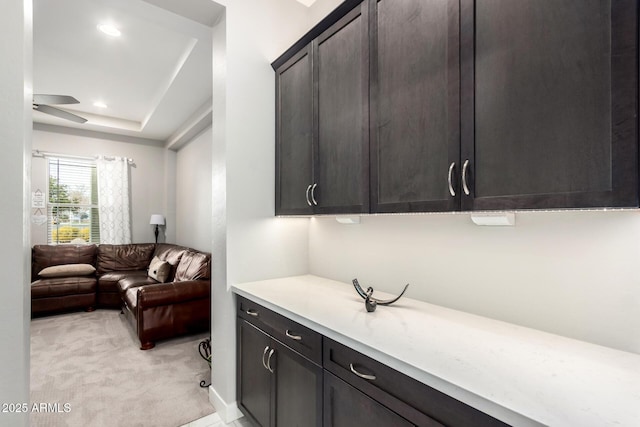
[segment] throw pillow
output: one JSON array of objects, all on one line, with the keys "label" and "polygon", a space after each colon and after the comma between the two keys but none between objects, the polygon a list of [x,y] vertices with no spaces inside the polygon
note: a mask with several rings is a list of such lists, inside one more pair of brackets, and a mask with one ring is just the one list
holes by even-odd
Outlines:
[{"label": "throw pillow", "polygon": [[38,273],[40,277],[48,278],[57,277],[82,276],[94,274],[95,269],[92,265],[88,264],[66,264],[60,265],[52,266],[45,268]]},{"label": "throw pillow", "polygon": [[171,266],[168,262],[160,260],[156,255],[152,260],[149,266],[148,273],[149,277],[153,278],[159,282],[164,283],[168,278],[171,270]]}]

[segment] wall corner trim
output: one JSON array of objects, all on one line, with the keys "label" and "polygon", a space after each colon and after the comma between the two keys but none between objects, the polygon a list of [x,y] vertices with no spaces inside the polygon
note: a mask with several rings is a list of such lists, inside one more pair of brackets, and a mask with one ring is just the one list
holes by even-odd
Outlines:
[{"label": "wall corner trim", "polygon": [[239,409],[236,401],[229,403],[225,402],[213,386],[209,386],[209,400],[216,410],[220,417],[224,423],[228,424],[244,416]]}]

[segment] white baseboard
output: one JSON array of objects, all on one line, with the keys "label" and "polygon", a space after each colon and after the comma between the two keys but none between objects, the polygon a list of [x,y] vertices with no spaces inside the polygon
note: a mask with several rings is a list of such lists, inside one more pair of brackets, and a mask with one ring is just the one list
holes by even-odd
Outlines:
[{"label": "white baseboard", "polygon": [[222,420],[226,424],[228,424],[244,416],[239,409],[236,401],[229,403],[225,402],[216,391],[213,386],[209,386],[209,400],[216,410]]}]

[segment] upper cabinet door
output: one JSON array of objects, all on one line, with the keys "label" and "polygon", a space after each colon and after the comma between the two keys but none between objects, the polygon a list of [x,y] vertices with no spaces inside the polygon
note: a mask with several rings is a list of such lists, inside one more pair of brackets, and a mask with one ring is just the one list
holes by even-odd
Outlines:
[{"label": "upper cabinet door", "polygon": [[348,13],[314,40],[314,70],[317,140],[315,162],[315,181],[311,193],[316,213],[352,213],[369,212],[369,71],[369,50],[367,9],[365,2]]},{"label": "upper cabinet door", "polygon": [[312,157],[312,131],[313,127],[312,94],[312,65],[311,46],[309,45],[276,70],[276,214],[313,214],[310,191],[313,184]]},{"label": "upper cabinet door", "polygon": [[371,212],[445,211],[459,209],[459,146],[459,0],[372,0],[371,14]]},{"label": "upper cabinet door", "polygon": [[461,0],[461,79],[463,190],[462,209],[521,209],[638,206],[637,88],[637,3],[631,0]]}]

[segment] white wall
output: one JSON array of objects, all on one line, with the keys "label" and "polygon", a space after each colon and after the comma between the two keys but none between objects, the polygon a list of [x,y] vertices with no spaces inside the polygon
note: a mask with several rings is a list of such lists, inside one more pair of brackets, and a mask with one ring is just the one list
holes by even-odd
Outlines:
[{"label": "white wall", "polygon": [[[3,173],[0,188],[0,222],[2,226],[2,244],[0,248],[0,267],[3,283],[0,289],[0,403],[29,403],[29,378],[30,268],[29,231],[28,223],[31,129],[32,65],[32,29],[31,0],[3,2],[0,18],[2,37],[0,41],[0,56],[2,63],[0,70],[0,144],[2,151],[0,158],[0,169]],[[29,422],[28,413],[0,413],[0,426],[27,426]]]},{"label": "white wall", "polygon": [[319,22],[330,13],[344,1],[342,0],[316,0],[309,9],[308,13],[308,17],[309,29],[315,25]]},{"label": "white wall", "polygon": [[407,296],[429,302],[574,338],[633,352],[640,353],[640,275],[637,268],[640,257],[640,211],[569,211],[518,213],[515,227],[486,227],[473,225],[468,214],[446,214],[399,216],[364,216],[360,225],[341,225],[331,218],[313,218],[310,227],[310,272],[314,274],[349,283],[356,276],[363,285],[397,294],[405,283],[411,283]]},{"label": "white wall", "polygon": [[212,183],[211,179],[212,163],[212,131],[209,127],[180,149],[176,156],[176,233],[176,243],[182,245],[209,252],[212,248],[211,241]]},{"label": "white wall", "polygon": [[[133,159],[134,163],[130,168],[132,236],[132,243],[154,242],[153,228],[148,224],[151,214],[159,213],[165,215],[167,225],[159,237],[159,241],[175,242],[175,215],[167,208],[175,205],[175,203],[167,203],[167,191],[165,179],[165,170],[168,164],[175,163],[175,155],[169,153],[158,143],[132,138],[112,136],[108,137],[97,133],[79,131],[57,127],[37,125],[33,132],[33,149],[63,154],[72,154],[82,156],[94,156],[98,155],[127,157]],[[39,189],[46,192],[47,184],[45,159],[34,157],[32,162],[33,180],[32,184],[33,190]],[[47,244],[46,225],[32,225],[32,244]]]},{"label": "white wall", "polygon": [[308,272],[308,219],[285,220],[274,217],[275,93],[275,76],[269,64],[307,30],[307,8],[292,0],[219,0],[226,10],[223,19],[214,27],[213,66],[213,78],[212,223],[213,240],[212,263],[212,327],[213,357],[211,394],[214,405],[224,420],[230,420],[239,414],[234,410],[236,397],[235,372],[235,308],[233,295],[226,289],[230,284],[266,278],[302,274]]}]

